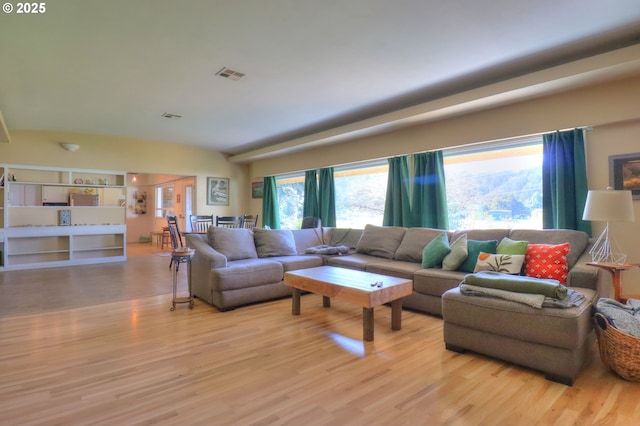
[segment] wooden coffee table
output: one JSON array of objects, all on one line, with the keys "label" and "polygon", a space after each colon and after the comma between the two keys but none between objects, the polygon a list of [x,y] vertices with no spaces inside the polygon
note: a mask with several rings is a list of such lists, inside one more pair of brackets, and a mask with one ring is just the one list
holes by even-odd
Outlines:
[{"label": "wooden coffee table", "polygon": [[330,298],[336,298],[363,306],[363,340],[368,341],[374,341],[374,307],[387,303],[391,303],[392,312],[391,329],[396,330],[401,330],[402,298],[411,294],[413,290],[413,281],[409,279],[398,278],[361,271],[329,266],[311,268],[287,272],[284,276],[284,284],[293,288],[292,315],[300,315],[300,295],[302,290],[312,292],[323,296],[323,307],[330,307]]}]

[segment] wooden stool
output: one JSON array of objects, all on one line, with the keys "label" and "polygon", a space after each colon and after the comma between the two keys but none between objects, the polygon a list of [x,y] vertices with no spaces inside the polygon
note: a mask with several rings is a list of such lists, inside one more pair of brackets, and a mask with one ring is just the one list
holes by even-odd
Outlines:
[{"label": "wooden stool", "polygon": [[159,248],[164,249],[165,245],[166,245],[171,248],[172,248],[172,244],[170,232],[168,227],[164,227],[162,228],[162,232],[160,235],[161,247]]}]

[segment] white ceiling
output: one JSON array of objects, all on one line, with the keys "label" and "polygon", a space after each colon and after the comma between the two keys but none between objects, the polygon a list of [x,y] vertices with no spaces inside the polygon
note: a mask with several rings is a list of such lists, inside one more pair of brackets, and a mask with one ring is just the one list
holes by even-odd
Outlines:
[{"label": "white ceiling", "polygon": [[[58,0],[47,2],[45,14],[0,13],[0,108],[10,132],[17,129],[55,130],[159,140],[209,147],[232,154],[293,140],[450,95],[609,50],[640,43],[640,0],[238,0],[234,1],[176,0]],[[214,75],[224,66],[247,74],[235,82]],[[184,115],[179,121],[160,117],[166,112]]]}]

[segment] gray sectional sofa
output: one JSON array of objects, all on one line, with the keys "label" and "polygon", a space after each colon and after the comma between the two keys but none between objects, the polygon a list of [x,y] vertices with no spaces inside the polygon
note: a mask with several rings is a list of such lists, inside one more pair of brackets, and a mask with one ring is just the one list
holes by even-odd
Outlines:
[{"label": "gray sectional sofa", "polygon": [[[191,234],[186,237],[187,245],[195,249],[191,270],[192,291],[195,296],[221,310],[226,310],[248,304],[288,296],[292,290],[283,284],[284,272],[299,269],[325,265],[356,269],[414,280],[414,293],[403,301],[403,307],[435,315],[442,315],[442,294],[456,287],[468,272],[421,267],[423,248],[444,231],[428,228],[383,227],[367,225],[364,230],[335,228],[284,230],[210,228],[207,235]],[[589,238],[584,232],[565,230],[527,230],[492,229],[446,232],[449,241],[454,241],[464,233],[469,239],[501,241],[505,237],[537,243],[557,244],[570,241],[571,248],[567,258],[569,269],[567,286],[590,288],[602,295],[607,295],[609,287],[605,274],[601,274],[598,268],[587,266]],[[349,255],[306,254],[308,248],[323,246],[347,246],[350,250]]]}]

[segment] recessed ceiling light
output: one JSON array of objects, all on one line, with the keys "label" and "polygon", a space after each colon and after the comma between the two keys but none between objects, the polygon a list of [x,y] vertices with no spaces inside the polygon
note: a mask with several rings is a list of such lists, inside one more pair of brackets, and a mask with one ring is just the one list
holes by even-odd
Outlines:
[{"label": "recessed ceiling light", "polygon": [[182,118],[183,116],[178,114],[168,113],[166,112],[162,114],[163,119],[164,118],[178,120]]},{"label": "recessed ceiling light", "polygon": [[226,78],[236,81],[245,76],[245,74],[228,68],[224,67],[218,71],[215,75]]}]

